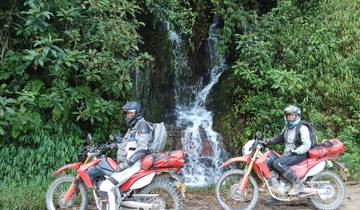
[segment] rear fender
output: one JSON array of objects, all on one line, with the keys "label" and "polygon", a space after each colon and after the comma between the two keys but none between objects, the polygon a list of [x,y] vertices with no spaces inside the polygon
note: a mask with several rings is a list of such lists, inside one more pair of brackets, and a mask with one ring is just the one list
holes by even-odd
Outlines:
[{"label": "rear fender", "polygon": [[325,169],[327,167],[325,166],[333,167],[333,163],[337,169],[338,169],[341,176],[344,181],[346,181],[348,180],[350,175],[349,172],[348,168],[342,163],[339,161],[337,156],[327,156],[317,160],[317,163],[309,168],[304,177],[308,177],[313,176],[319,173]]},{"label": "rear fender", "polygon": [[249,163],[251,159],[250,156],[243,156],[241,157],[232,158],[224,162],[220,167],[221,168],[223,168],[227,166],[236,162],[242,163],[241,162]]},{"label": "rear fender", "polygon": [[77,162],[75,163],[67,164],[64,166],[60,168],[54,172],[53,171],[53,175],[58,175],[64,171],[69,169],[73,169],[75,170],[79,169],[81,164],[82,164],[81,162]]},{"label": "rear fender", "polygon": [[326,161],[320,161],[309,170],[306,173],[304,177],[306,178],[309,177],[313,176],[320,173],[320,172],[324,170],[326,165]]},{"label": "rear fender", "polygon": [[156,169],[146,170],[141,170],[135,174],[133,176],[120,186],[120,192],[124,192],[130,189],[133,184],[138,180],[145,176],[155,172],[158,174],[164,173],[168,173],[171,171],[176,171],[179,169],[175,168],[160,168]]},{"label": "rear fender", "polygon": [[338,169],[341,176],[344,181],[348,181],[350,177],[349,169],[345,166],[346,165],[342,163],[337,159],[332,159],[332,161],[337,169]]}]

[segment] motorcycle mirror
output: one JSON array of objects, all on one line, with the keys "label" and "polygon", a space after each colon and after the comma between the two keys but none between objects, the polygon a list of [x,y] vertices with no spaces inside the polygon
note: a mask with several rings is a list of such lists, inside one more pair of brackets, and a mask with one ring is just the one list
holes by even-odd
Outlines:
[{"label": "motorcycle mirror", "polygon": [[109,140],[112,141],[116,140],[115,139],[113,135],[111,133],[109,136]]},{"label": "motorcycle mirror", "polygon": [[262,134],[261,133],[260,131],[257,131],[254,136],[254,139],[257,140],[261,139]]}]

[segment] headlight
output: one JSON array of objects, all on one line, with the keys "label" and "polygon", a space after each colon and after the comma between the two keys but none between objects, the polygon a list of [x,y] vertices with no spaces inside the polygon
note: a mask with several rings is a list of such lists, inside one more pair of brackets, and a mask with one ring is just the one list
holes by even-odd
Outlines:
[{"label": "headlight", "polygon": [[248,155],[251,154],[251,150],[250,150],[255,141],[256,140],[252,140],[248,141],[243,147],[242,149],[242,153],[243,157],[244,155]]},{"label": "headlight", "polygon": [[245,144],[242,148],[242,154],[243,156],[246,155],[245,152]]}]

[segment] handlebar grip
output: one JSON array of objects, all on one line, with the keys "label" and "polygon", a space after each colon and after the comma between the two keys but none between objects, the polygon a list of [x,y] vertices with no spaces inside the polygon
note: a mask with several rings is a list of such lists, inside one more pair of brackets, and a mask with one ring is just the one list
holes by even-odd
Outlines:
[{"label": "handlebar grip", "polygon": [[268,143],[266,141],[260,140],[259,139],[258,143],[263,145],[267,145]]}]

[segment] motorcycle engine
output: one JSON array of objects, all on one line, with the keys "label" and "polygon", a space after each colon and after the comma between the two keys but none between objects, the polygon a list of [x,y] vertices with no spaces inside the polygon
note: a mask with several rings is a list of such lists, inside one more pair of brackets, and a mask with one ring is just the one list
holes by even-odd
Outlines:
[{"label": "motorcycle engine", "polygon": [[276,194],[284,195],[291,189],[290,185],[283,181],[284,180],[279,180],[279,176],[276,172],[272,171],[271,172],[271,185],[274,187],[272,188]]},{"label": "motorcycle engine", "polygon": [[277,188],[277,190],[279,194],[284,195],[289,191],[291,190],[291,186],[290,188],[289,184],[286,183],[282,180],[280,180],[279,185]]}]

